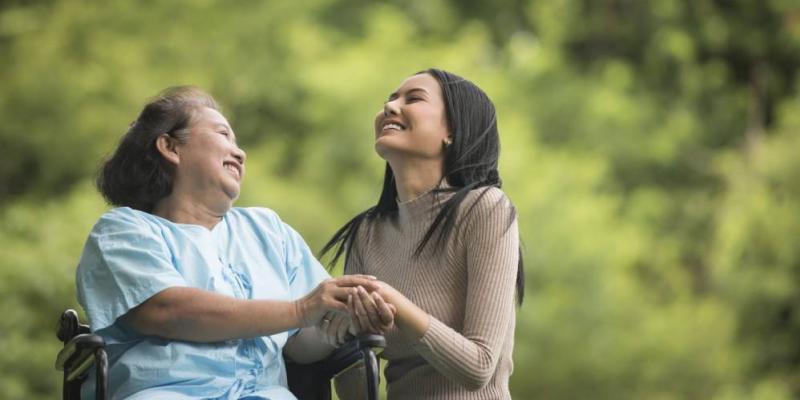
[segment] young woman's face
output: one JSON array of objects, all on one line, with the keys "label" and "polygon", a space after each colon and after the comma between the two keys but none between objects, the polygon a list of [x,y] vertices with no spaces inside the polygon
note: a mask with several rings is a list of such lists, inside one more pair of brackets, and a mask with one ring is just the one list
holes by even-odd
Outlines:
[{"label": "young woman's face", "polygon": [[437,80],[429,74],[424,73],[412,76],[405,80],[395,92],[390,95],[383,108],[375,116],[375,147],[378,154],[386,160],[415,158],[426,159],[443,159],[444,140],[449,136],[445,115],[445,109],[440,86]]},{"label": "young woman's face", "polygon": [[245,154],[237,145],[234,133],[224,116],[214,109],[204,107],[195,113],[186,142],[178,145],[177,150],[179,157],[179,162],[176,168],[177,175],[187,186],[188,190],[205,195],[211,193],[220,193],[232,200],[238,198],[241,183],[245,170],[244,164]]}]

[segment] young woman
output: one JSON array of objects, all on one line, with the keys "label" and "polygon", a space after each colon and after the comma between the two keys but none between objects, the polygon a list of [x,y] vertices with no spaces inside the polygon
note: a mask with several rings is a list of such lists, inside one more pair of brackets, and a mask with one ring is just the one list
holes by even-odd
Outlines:
[{"label": "young woman", "polygon": [[[132,399],[294,399],[287,387],[282,351],[297,361],[308,362],[323,358],[334,348],[326,344],[315,325],[325,322],[324,314],[348,311],[346,301],[352,287],[364,285],[371,291],[375,285],[368,277],[356,276],[331,279],[297,233],[268,208],[235,208],[245,170],[245,153],[239,147],[233,130],[210,96],[194,87],[171,88],[146,105],[121,141],[113,156],[104,164],[98,179],[98,189],[115,208],[102,215],[88,238],[77,271],[78,299],[87,313],[92,330],[105,339],[109,358],[109,397]],[[93,373],[83,390],[94,388]]]},{"label": "young woman", "polygon": [[[395,308],[394,326],[386,332],[387,346],[382,356],[388,361],[385,371],[388,399],[510,399],[508,383],[511,372],[516,300],[522,302],[524,281],[515,208],[502,191],[498,170],[499,140],[494,106],[484,92],[468,80],[441,70],[432,69],[410,76],[389,97],[375,119],[375,150],[387,163],[382,193],[376,205],[356,216],[336,233],[322,253],[335,249],[333,263],[341,254],[346,253],[345,273],[374,275],[384,283],[373,295],[362,290],[354,291],[349,302],[357,329],[384,330],[387,303]],[[360,387],[351,374],[340,377],[336,386],[342,398],[356,398],[352,391]],[[331,325],[341,326],[338,316]]]}]

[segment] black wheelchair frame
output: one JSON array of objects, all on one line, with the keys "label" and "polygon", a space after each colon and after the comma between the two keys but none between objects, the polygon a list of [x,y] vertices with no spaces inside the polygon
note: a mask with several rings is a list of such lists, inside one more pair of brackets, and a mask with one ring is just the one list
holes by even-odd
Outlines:
[{"label": "black wheelchair frame", "polygon": [[[367,400],[378,400],[379,364],[376,351],[385,347],[385,338],[379,335],[362,335],[353,338],[337,349],[324,360],[310,364],[299,364],[286,360],[287,374],[289,389],[299,400],[331,400],[331,379],[340,373],[362,361],[364,366],[367,388],[366,392]],[[91,367],[95,367],[96,380],[95,395],[97,400],[106,400],[108,396],[108,385],[107,381],[108,361],[103,338],[98,335],[92,334],[88,326],[80,323],[77,312],[70,308],[62,313],[58,323],[57,336],[64,344],[56,359],[55,368],[63,372],[63,400],[79,400],[82,383],[86,380]]]}]

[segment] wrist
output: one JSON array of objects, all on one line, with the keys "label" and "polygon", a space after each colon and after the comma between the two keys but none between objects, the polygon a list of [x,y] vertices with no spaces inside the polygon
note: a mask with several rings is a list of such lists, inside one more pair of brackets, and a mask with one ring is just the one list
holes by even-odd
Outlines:
[{"label": "wrist", "polygon": [[307,307],[303,298],[293,301],[292,303],[293,321],[297,327],[302,328],[309,326],[307,319]]},{"label": "wrist", "polygon": [[394,306],[396,310],[394,322],[400,332],[408,338],[415,339],[424,335],[429,325],[431,316],[428,313],[417,306],[410,300],[397,290],[387,285],[382,287],[379,293],[386,301]]}]

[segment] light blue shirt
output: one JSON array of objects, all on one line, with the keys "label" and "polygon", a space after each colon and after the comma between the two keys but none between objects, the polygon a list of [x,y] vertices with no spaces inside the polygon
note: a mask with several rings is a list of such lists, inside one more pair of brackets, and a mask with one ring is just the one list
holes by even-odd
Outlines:
[{"label": "light blue shirt", "polygon": [[[306,294],[329,276],[297,232],[281,221],[273,211],[261,208],[233,208],[211,231],[198,225],[178,224],[151,214],[125,207],[113,209],[103,215],[90,233],[77,270],[78,299],[88,315],[91,329],[105,339],[109,358],[109,388],[112,399],[130,398],[139,399],[295,399],[286,387],[286,378],[282,349],[292,331],[253,339],[208,343],[185,342],[141,335],[115,321],[122,315],[164,289],[178,286],[199,288],[242,299],[294,300]],[[83,398],[93,397],[94,381],[91,377],[83,386]]]}]

